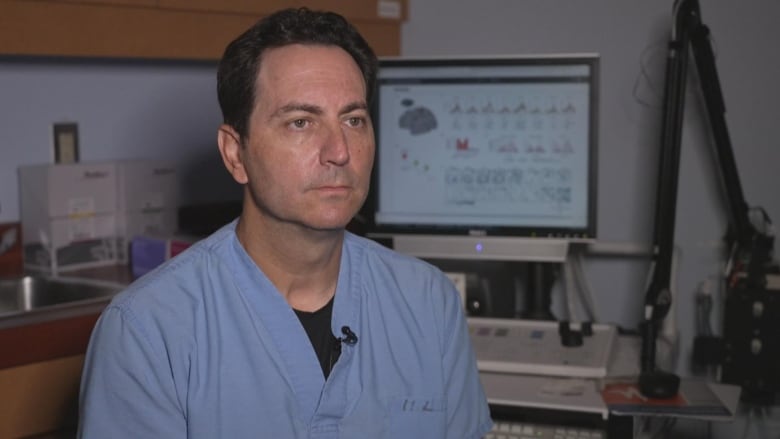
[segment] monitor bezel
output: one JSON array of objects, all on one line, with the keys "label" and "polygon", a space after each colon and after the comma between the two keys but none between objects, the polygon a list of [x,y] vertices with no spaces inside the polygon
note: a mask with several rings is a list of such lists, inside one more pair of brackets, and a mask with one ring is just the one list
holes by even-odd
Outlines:
[{"label": "monitor bezel", "polygon": [[[379,161],[375,159],[372,171],[371,186],[366,200],[360,213],[361,218],[366,224],[367,235],[371,237],[388,238],[406,235],[469,237],[554,238],[574,242],[592,242],[596,237],[597,227],[598,143],[599,97],[599,77],[600,55],[593,53],[579,53],[577,54],[558,54],[507,56],[412,57],[383,57],[379,59],[379,69],[390,67],[433,67],[539,65],[586,65],[590,70],[590,101],[588,169],[589,174],[588,183],[587,223],[584,227],[542,226],[506,226],[464,225],[396,224],[376,223],[376,214],[378,205],[379,179]],[[370,107],[372,120],[376,122],[380,102],[379,89],[381,80],[378,75],[373,101]],[[376,152],[374,157],[379,157],[379,142],[381,126],[375,126]]]}]

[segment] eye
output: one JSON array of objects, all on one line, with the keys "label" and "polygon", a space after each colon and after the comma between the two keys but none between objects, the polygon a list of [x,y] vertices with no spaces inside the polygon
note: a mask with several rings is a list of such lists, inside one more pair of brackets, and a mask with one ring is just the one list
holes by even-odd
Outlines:
[{"label": "eye", "polygon": [[307,127],[309,123],[309,121],[305,119],[296,119],[291,122],[290,121],[290,126],[295,129],[302,129]]},{"label": "eye", "polygon": [[352,116],[347,119],[347,124],[352,127],[360,127],[364,125],[365,125],[365,119],[364,117],[356,116]]}]

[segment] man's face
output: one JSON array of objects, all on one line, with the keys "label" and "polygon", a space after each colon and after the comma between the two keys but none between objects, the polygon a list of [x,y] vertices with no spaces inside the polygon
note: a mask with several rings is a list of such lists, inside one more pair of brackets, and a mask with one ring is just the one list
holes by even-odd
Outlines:
[{"label": "man's face", "polygon": [[247,181],[247,189],[260,214],[275,222],[290,223],[317,230],[333,230],[345,227],[364,202],[368,189],[374,154],[374,134],[367,107],[364,80],[356,63],[343,49],[330,46],[291,45],[268,50],[264,53],[256,84],[256,101],[249,123],[248,135],[240,152]]}]

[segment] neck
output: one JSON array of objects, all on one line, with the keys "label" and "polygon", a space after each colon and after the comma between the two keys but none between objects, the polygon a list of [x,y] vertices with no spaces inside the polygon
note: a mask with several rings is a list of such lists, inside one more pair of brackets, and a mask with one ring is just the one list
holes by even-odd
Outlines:
[{"label": "neck", "polygon": [[292,224],[265,221],[261,218],[249,218],[243,213],[236,227],[236,233],[239,241],[253,260],[269,279],[292,308],[304,311],[315,311],[325,305],[335,293],[339,270],[344,234],[344,230],[326,231],[313,230]]}]

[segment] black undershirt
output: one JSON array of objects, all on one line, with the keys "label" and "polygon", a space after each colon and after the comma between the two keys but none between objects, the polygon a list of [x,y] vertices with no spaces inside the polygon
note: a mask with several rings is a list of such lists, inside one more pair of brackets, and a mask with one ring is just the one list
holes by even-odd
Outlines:
[{"label": "black undershirt", "polygon": [[324,307],[312,312],[301,311],[294,309],[295,312],[306,332],[319,361],[325,378],[328,377],[333,365],[337,360],[341,350],[340,341],[331,333],[331,321],[333,305],[333,297]]}]

